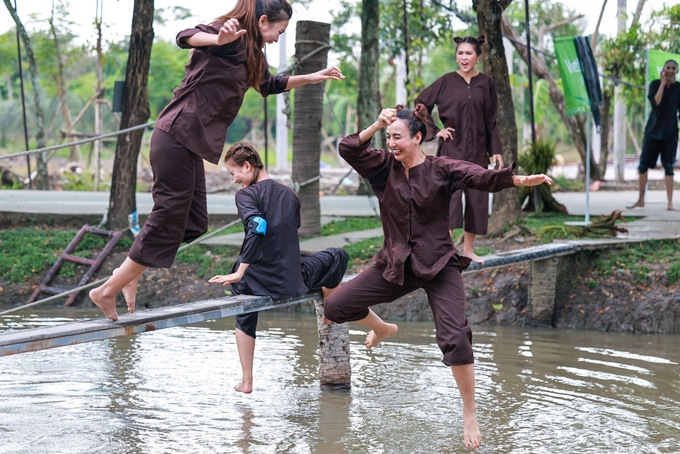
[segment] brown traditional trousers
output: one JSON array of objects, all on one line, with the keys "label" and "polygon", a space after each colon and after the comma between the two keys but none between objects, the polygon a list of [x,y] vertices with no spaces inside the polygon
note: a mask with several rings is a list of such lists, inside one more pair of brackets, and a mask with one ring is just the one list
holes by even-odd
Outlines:
[{"label": "brown traditional trousers", "polygon": [[448,366],[457,366],[475,363],[471,345],[472,337],[471,327],[465,315],[465,293],[460,266],[456,258],[452,258],[433,279],[418,277],[412,271],[409,260],[407,259],[403,286],[387,281],[383,276],[384,268],[379,265],[372,265],[330,295],[325,301],[325,317],[337,323],[360,320],[368,316],[368,307],[381,303],[390,302],[420,288],[425,290],[433,315],[436,331],[436,341],[443,354],[443,362]]},{"label": "brown traditional trousers", "polygon": [[155,129],[151,140],[150,159],[153,172],[153,184],[152,193],[154,205],[140,233],[135,240],[128,254],[129,258],[139,264],[149,267],[167,268],[171,267],[178,249],[182,242],[189,243],[207,232],[208,222],[205,173],[203,159],[199,157],[173,139],[168,133]]}]

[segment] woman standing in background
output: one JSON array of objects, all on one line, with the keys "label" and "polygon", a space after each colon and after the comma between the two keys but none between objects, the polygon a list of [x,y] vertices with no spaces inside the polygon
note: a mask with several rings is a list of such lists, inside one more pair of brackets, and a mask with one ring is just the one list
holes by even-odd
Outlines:
[{"label": "woman standing in background", "polygon": [[[415,100],[416,105],[423,104],[430,113],[436,105],[439,117],[444,126],[441,130],[433,124],[428,125],[433,131],[428,131],[428,139],[439,138],[437,155],[471,162],[487,168],[491,158],[495,162],[496,168],[503,167],[500,139],[496,127],[498,101],[494,83],[491,77],[476,70],[475,66],[481,57],[484,35],[477,38],[469,36],[464,38],[455,36],[457,71],[445,74],[424,90]],[[484,263],[473,251],[474,242],[477,235],[486,235],[488,227],[489,197],[487,192],[466,188],[452,195],[449,211],[449,230],[464,227],[463,255],[476,262]],[[465,193],[465,209],[463,213],[462,197]]]}]

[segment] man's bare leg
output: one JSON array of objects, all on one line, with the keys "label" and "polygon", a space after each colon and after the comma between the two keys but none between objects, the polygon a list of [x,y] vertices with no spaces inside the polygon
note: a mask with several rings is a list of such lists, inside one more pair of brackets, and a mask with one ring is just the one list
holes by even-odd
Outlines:
[{"label": "man's bare leg", "polygon": [[666,190],[667,196],[667,211],[674,211],[676,210],[672,203],[674,184],[674,175],[666,175],[664,179],[665,183]]},{"label": "man's bare leg", "polygon": [[639,191],[639,198],[633,205],[625,207],[629,209],[639,207],[644,207],[645,205],[644,201],[647,182],[648,180],[648,175],[646,171],[645,173],[639,174],[639,179],[638,183]]},{"label": "man's bare leg", "polygon": [[476,236],[476,234],[465,231],[464,234],[464,243],[463,256],[470,258],[474,262],[482,264],[484,263],[484,260],[478,256],[473,252],[473,248]]},{"label": "man's bare leg", "polygon": [[99,287],[91,290],[89,294],[90,299],[100,308],[106,317],[114,321],[118,319],[116,309],[116,304],[115,300],[116,296],[121,290],[132,282],[136,280],[147,267],[139,264],[127,257],[123,263],[112,275],[106,282]]},{"label": "man's bare leg", "polygon": [[481,444],[481,435],[477,421],[476,414],[474,364],[459,366],[451,366],[452,372],[460,392],[463,404],[464,432],[464,442],[466,447],[471,448],[479,448]]},{"label": "man's bare leg", "polygon": [[369,315],[363,319],[356,321],[360,324],[368,327],[372,330],[366,336],[365,345],[368,349],[375,347],[379,342],[388,337],[397,334],[398,330],[398,326],[394,324],[386,323],[369,308]]},{"label": "man's bare leg", "polygon": [[253,368],[255,345],[255,339],[237,328],[235,330],[237,349],[242,369],[242,378],[240,383],[234,387],[235,391],[249,394],[252,392],[253,378]]}]

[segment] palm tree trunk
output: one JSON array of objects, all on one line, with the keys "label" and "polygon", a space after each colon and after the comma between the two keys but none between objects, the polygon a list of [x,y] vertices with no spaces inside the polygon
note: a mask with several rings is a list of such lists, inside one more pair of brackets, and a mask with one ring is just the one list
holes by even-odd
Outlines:
[{"label": "palm tree trunk", "polygon": [[[322,137],[321,131],[323,112],[323,99],[325,83],[302,86],[294,90],[293,158],[292,163],[292,181],[301,200],[301,227],[299,232],[302,238],[321,235],[319,192],[319,168]],[[311,21],[299,21],[296,28],[296,60],[302,62],[296,71],[297,75],[313,73],[325,68],[327,64],[328,45],[330,38],[330,24]]]}]

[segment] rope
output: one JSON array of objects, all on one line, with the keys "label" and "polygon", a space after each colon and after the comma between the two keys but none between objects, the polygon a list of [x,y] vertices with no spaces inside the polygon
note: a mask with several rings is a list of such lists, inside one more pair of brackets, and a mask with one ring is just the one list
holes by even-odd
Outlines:
[{"label": "rope", "polygon": [[28,150],[16,153],[4,155],[0,155],[0,159],[7,159],[27,155],[66,148],[94,141],[101,139],[115,136],[132,131],[145,128],[155,124],[155,121],[144,124],[135,126],[114,132],[100,135],[95,137],[58,145],[31,150]]},{"label": "rope", "polygon": [[313,183],[316,181],[320,180],[321,176],[317,174],[317,176],[311,178],[301,183],[299,183],[295,181],[292,182],[292,187],[295,192],[298,194],[302,187],[303,187]]},{"label": "rope", "polygon": [[303,40],[299,41],[296,41],[296,45],[299,44],[319,44],[319,47],[313,50],[299,59],[295,59],[295,62],[290,66],[282,71],[280,73],[285,74],[292,72],[299,67],[301,63],[310,58],[316,54],[326,49],[330,49],[331,47],[329,44],[317,41],[311,40]]},{"label": "rope", "polygon": [[[107,281],[112,276],[109,276],[93,282],[69,290],[37,301],[4,311],[0,312],[0,316],[48,302],[87,289],[94,287]],[[208,234],[202,236],[191,243],[186,244],[180,247],[177,252],[187,249],[189,247],[202,242],[224,230],[233,226],[242,221],[238,219],[231,222]]]}]

